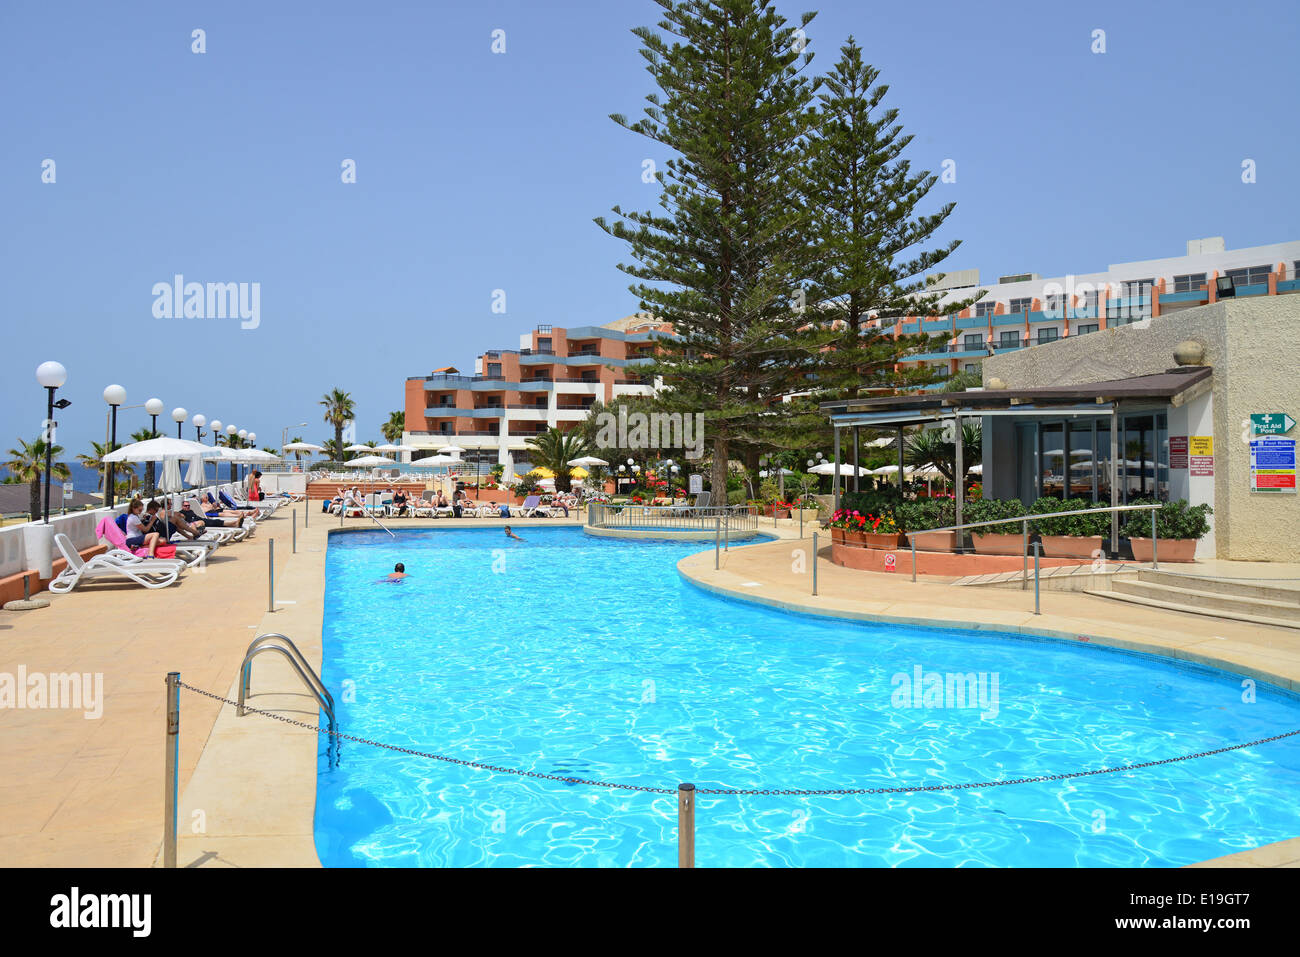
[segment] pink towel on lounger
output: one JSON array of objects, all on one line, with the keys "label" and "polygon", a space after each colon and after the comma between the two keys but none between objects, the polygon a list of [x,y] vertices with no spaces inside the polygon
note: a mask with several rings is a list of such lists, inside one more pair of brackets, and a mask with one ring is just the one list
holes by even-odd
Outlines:
[{"label": "pink towel on lounger", "polygon": [[[135,555],[139,557],[148,557],[148,547],[141,546],[133,550],[126,549],[126,538],[111,515],[100,520],[95,529],[96,540],[106,540],[115,548],[131,551]],[[156,548],[154,557],[161,558],[175,558],[176,550],[174,546],[161,544]]]}]

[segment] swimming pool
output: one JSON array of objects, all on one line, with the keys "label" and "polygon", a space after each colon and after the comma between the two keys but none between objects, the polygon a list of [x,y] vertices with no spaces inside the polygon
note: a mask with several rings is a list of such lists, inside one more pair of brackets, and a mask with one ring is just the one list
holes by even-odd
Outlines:
[{"label": "swimming pool", "polygon": [[[328,553],[322,676],[338,700],[341,731],[368,739],[503,766],[656,787],[833,788],[969,782],[1083,770],[1174,757],[1300,728],[1300,699],[1261,686],[1247,705],[1240,678],[1097,647],[1020,637],[816,619],[716,597],[682,580],[674,564],[702,544],[593,538],[578,529],[521,522],[515,528],[526,542],[507,542],[499,529],[356,532],[332,536]],[[1300,745],[1290,739],[1246,750],[1133,772],[975,791],[822,797],[700,796],[697,806],[697,863],[706,866],[1177,866],[1300,835]],[[502,775],[344,742],[339,769],[320,767],[315,822],[316,849],[325,866],[675,866],[676,798]],[[983,702],[911,694],[905,683],[950,674],[985,674]],[[398,586],[375,583],[398,560],[412,576]]]}]

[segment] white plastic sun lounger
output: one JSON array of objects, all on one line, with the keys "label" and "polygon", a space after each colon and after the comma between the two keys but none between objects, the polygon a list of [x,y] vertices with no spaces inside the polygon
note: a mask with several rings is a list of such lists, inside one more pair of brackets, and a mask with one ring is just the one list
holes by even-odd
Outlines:
[{"label": "white plastic sun lounger", "polygon": [[68,566],[47,585],[50,592],[57,594],[67,593],[83,582],[93,580],[127,580],[151,589],[163,588],[172,584],[177,580],[183,569],[183,563],[171,560],[142,559],[131,562],[120,561],[105,555],[98,555],[85,562],[66,534],[60,533],[55,535],[55,542]]}]

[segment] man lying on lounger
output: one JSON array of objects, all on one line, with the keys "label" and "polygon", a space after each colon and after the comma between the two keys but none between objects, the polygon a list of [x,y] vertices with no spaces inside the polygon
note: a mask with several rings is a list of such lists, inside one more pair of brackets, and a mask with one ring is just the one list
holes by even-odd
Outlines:
[{"label": "man lying on lounger", "polygon": [[255,515],[257,510],[246,510],[226,509],[212,497],[210,491],[203,496],[202,507],[207,519],[237,519],[236,525],[242,525],[244,518]]}]

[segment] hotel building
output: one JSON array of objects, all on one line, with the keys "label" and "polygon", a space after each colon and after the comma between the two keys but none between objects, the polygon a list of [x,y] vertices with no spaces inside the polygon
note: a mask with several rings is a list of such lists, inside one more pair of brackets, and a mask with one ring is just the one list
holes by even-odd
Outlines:
[{"label": "hotel building", "polygon": [[1300,292],[1300,240],[1227,251],[1222,237],[1188,241],[1186,256],[1113,264],[1106,271],[1045,279],[1035,273],[1001,276],[996,284],[981,285],[978,269],[946,273],[938,288],[950,291],[944,301],[957,303],[987,291],[971,306],[949,315],[905,318],[893,326],[894,335],[925,333],[944,337],[925,351],[909,357],[904,365],[927,364],[948,375],[978,370],[981,359],[1063,339],[1080,336],[1215,302],[1230,295],[1239,298]]},{"label": "hotel building", "polygon": [[489,350],[476,358],[473,375],[449,366],[435,370],[430,375],[408,378],[405,383],[405,431],[403,442],[423,451],[412,454],[416,460],[452,444],[467,450],[460,457],[480,465],[505,464],[508,455],[517,464],[527,459],[527,439],[552,427],[567,431],[585,419],[594,401],[607,402],[622,395],[652,395],[655,385],[636,371],[653,354],[655,338],[671,334],[671,326],[639,314],[601,326],[566,328],[544,324],[520,336],[518,349]]}]

